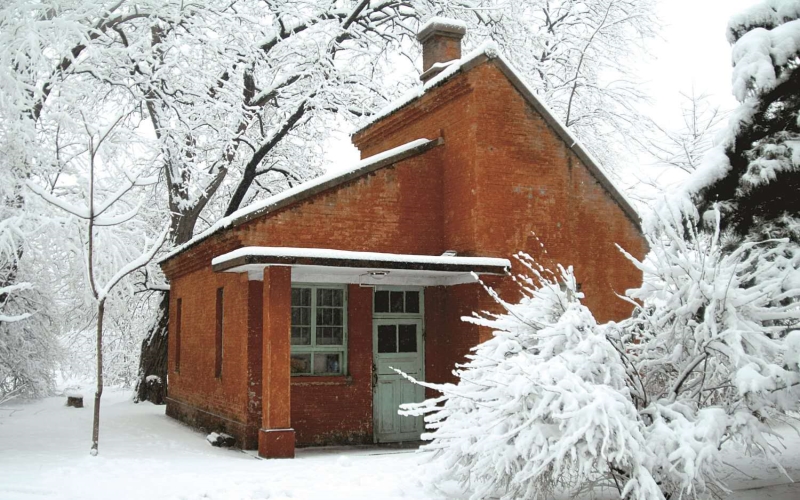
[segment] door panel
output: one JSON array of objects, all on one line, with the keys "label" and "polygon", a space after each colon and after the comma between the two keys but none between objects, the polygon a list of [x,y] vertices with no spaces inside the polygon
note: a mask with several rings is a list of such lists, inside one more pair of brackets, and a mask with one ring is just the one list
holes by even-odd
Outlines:
[{"label": "door panel", "polygon": [[385,442],[418,440],[423,428],[423,417],[406,417],[398,414],[399,405],[404,403],[419,402],[424,399],[424,388],[412,383],[393,370],[398,369],[417,379],[423,379],[422,326],[422,319],[374,319],[374,357],[376,376],[374,400],[375,436],[376,442]]}]

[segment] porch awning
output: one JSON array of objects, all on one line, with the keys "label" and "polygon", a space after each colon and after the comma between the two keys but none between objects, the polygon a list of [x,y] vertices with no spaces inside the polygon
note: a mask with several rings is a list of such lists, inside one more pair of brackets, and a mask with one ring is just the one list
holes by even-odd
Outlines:
[{"label": "porch awning", "polygon": [[400,285],[451,285],[475,281],[473,274],[503,275],[512,266],[508,259],[484,257],[438,256],[346,251],[333,249],[281,247],[244,247],[212,259],[212,268],[216,272],[250,273],[256,280],[266,266],[292,266],[292,282],[346,283]]}]

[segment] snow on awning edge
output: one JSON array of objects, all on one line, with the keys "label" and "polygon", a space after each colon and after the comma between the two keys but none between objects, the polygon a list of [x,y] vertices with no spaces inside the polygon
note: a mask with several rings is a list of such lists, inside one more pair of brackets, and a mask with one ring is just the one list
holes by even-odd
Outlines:
[{"label": "snow on awning edge", "polygon": [[489,257],[443,256],[352,251],[320,248],[284,247],[243,247],[213,258],[211,262],[214,272],[222,272],[242,266],[255,264],[272,265],[309,265],[339,267],[444,271],[457,272],[474,272],[484,274],[503,274],[512,267],[509,259]]}]

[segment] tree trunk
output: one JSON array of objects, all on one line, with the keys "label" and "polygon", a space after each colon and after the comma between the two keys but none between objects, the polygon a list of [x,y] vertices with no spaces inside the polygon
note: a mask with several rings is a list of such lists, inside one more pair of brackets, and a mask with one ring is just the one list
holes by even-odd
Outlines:
[{"label": "tree trunk", "polygon": [[97,317],[96,348],[97,352],[97,383],[94,401],[93,423],[92,444],[90,454],[95,457],[98,453],[99,433],[100,405],[103,388],[103,345],[102,341],[103,327],[104,305],[104,298],[98,302]]},{"label": "tree trunk", "polygon": [[169,292],[164,292],[158,310],[156,320],[142,343],[141,350],[139,375],[134,402],[148,401],[159,405],[164,404],[167,392],[167,359],[169,304]]},{"label": "tree trunk", "polygon": [[[134,402],[150,401],[154,404],[164,404],[168,392],[167,381],[168,366],[167,362],[168,346],[169,292],[164,292],[153,324],[142,342],[140,355],[139,371]],[[170,240],[176,247],[188,241],[192,238],[198,216],[198,212],[173,212],[173,218],[174,222],[171,228]]]}]

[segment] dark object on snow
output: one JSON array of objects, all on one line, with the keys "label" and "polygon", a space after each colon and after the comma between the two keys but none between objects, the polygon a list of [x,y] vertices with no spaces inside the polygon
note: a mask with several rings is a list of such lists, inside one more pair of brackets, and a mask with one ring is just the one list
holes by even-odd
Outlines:
[{"label": "dark object on snow", "polygon": [[[165,400],[166,385],[161,378],[156,375],[148,375],[145,379],[143,384],[147,395],[147,400],[154,404],[160,405],[165,404],[164,398]],[[139,384],[142,384],[141,380]]]},{"label": "dark object on snow", "polygon": [[67,401],[66,405],[69,407],[79,408],[83,408],[83,396],[73,395],[69,395],[71,396],[67,396]]},{"label": "dark object on snow", "polygon": [[219,447],[224,447],[229,448],[234,446],[236,441],[235,437],[224,433],[219,433],[213,432],[208,435],[206,439],[212,446]]}]

